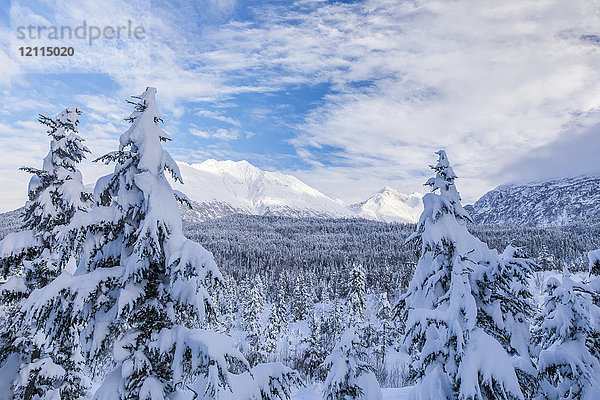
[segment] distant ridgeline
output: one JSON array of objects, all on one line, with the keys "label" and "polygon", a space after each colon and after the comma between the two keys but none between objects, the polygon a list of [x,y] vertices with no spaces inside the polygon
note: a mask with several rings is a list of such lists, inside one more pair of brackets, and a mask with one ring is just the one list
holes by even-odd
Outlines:
[{"label": "distant ridgeline", "polygon": [[0,240],[5,237],[9,233],[14,232],[19,230],[23,222],[21,217],[21,213],[23,212],[24,208],[22,207],[15,210],[0,214]]},{"label": "distant ridgeline", "polygon": [[[268,287],[274,288],[286,284],[285,291],[291,294],[293,277],[302,274],[312,281],[315,298],[319,300],[325,288],[330,296],[344,296],[344,284],[348,271],[354,263],[363,265],[366,273],[367,287],[374,293],[386,291],[394,298],[394,288],[406,286],[412,275],[417,256],[414,244],[404,245],[404,239],[414,231],[414,224],[388,223],[362,219],[337,219],[272,217],[235,214],[222,218],[201,222],[185,218],[189,214],[184,211],[184,231],[187,236],[200,243],[213,253],[216,261],[223,272],[231,275],[237,280],[260,275]],[[500,250],[511,244],[525,248],[528,256],[536,260],[542,269],[560,269],[566,263],[573,271],[586,268],[587,252],[600,247],[600,225],[585,226],[581,225],[561,227],[534,227],[511,225],[474,225],[469,228],[472,233],[493,248]],[[0,215],[0,238],[10,231],[18,230],[20,209]],[[274,294],[275,290],[266,293]]]},{"label": "distant ridgeline", "polygon": [[474,222],[482,224],[514,224],[532,226],[557,226],[600,223],[600,176],[583,176],[572,178],[567,178],[517,185],[518,184],[502,185],[484,195],[472,205],[464,207],[472,217]]}]

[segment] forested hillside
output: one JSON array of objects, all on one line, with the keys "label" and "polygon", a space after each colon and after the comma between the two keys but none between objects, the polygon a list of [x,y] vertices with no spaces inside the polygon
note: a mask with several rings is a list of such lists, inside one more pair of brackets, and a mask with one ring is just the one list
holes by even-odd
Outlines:
[{"label": "forested hillside", "polygon": [[[417,248],[414,243],[404,244],[404,240],[414,231],[415,224],[390,223],[361,219],[338,219],[271,217],[238,214],[222,218],[202,222],[184,221],[184,232],[212,252],[221,270],[237,280],[260,275],[268,289],[283,284],[287,294],[291,293],[295,277],[300,273],[313,282],[315,301],[320,299],[326,287],[330,296],[344,296],[342,281],[353,264],[361,264],[365,269],[368,289],[374,293],[386,291],[391,298],[395,296],[394,289],[406,287],[418,258]],[[510,244],[523,248],[526,254],[538,262],[539,268],[547,270],[560,269],[565,265],[575,272],[587,268],[587,252],[600,247],[600,225],[538,228],[512,225],[475,225],[469,227],[470,231],[489,246],[500,251]],[[20,209],[0,215],[0,239],[10,232],[18,229],[20,222]],[[276,295],[274,290],[266,290],[269,301]]]}]

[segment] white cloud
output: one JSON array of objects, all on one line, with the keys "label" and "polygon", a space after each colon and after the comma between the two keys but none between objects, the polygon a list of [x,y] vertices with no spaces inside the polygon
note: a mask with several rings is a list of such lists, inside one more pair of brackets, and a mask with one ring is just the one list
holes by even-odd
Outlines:
[{"label": "white cloud", "polygon": [[225,116],[220,113],[212,111],[206,110],[200,110],[196,112],[196,115],[207,118],[209,118],[223,122],[233,125],[237,127],[241,127],[241,123],[239,121],[229,117]]},{"label": "white cloud", "polygon": [[[161,4],[145,0],[126,2],[119,0],[108,0],[100,2],[93,0],[81,0],[75,8],[72,3],[64,0],[51,0],[43,7],[53,10],[53,14],[45,15],[43,19],[35,10],[20,6],[14,1],[11,5],[11,29],[1,29],[0,34],[5,38],[6,50],[0,49],[0,59],[6,72],[0,80],[0,85],[7,86],[30,73],[100,73],[109,75],[119,86],[119,92],[123,97],[139,92],[149,85],[159,88],[162,105],[176,116],[183,114],[180,101],[198,101],[219,99],[232,93],[262,90],[252,87],[229,87],[222,78],[208,71],[189,66],[196,53],[195,40],[174,20],[176,8],[167,9],[168,3]],[[21,40],[17,38],[16,27],[24,25],[61,26],[80,27],[85,19],[87,25],[121,27],[131,21],[134,26],[143,26],[148,36],[143,40],[130,39],[120,40],[97,40],[90,46],[86,40],[61,41],[60,45],[72,45],[76,51],[73,57],[20,57],[16,51],[19,46],[33,46],[58,45],[52,40]],[[206,6],[222,14],[236,5],[233,1],[211,1]]]},{"label": "white cloud", "polygon": [[79,95],[74,99],[82,104],[84,116],[82,119],[90,119],[96,122],[111,122],[120,121],[124,119],[129,108],[123,99],[114,98],[110,98],[104,95]]},{"label": "white cloud", "polygon": [[596,112],[583,116],[581,122],[573,126],[567,126],[556,141],[538,146],[526,153],[513,163],[506,166],[499,174],[513,182],[525,182],[547,178],[559,178],[567,176],[577,176],[587,174],[600,174],[600,164],[597,153],[600,148],[600,112]]},{"label": "white cloud", "polygon": [[226,141],[237,140],[240,136],[239,131],[235,130],[229,130],[221,128],[211,131],[200,129],[196,126],[192,126],[188,131],[193,135],[205,139],[217,139]]}]

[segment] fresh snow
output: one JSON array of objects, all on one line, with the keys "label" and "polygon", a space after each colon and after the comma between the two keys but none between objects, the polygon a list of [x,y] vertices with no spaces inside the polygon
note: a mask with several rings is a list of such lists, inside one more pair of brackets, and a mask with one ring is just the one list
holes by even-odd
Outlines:
[{"label": "fresh snow", "polygon": [[419,217],[423,210],[422,198],[423,194],[419,193],[405,194],[387,186],[371,197],[359,203],[354,204],[349,207],[356,212],[358,216],[369,219],[379,220],[387,222],[397,222],[414,223],[418,221]]},{"label": "fresh snow", "polygon": [[0,296],[4,292],[23,293],[27,293],[27,288],[25,284],[25,281],[23,277],[13,275],[8,278],[6,282],[0,285]]},{"label": "fresh snow", "polygon": [[485,381],[491,388],[493,380],[503,382],[508,393],[520,393],[520,388],[514,370],[514,368],[505,350],[496,340],[479,328],[475,328],[470,334],[469,341],[466,345],[462,361],[460,365],[458,373],[461,377],[460,392],[466,395],[466,398],[484,398],[479,390],[478,380]]},{"label": "fresh snow", "polygon": [[573,224],[586,224],[600,220],[600,193],[597,189],[600,185],[600,175],[575,177],[533,182],[525,184],[508,184],[502,185],[486,193],[472,205],[466,207],[475,222],[482,224],[516,224],[528,226],[559,226]]},{"label": "fresh snow", "polygon": [[[292,395],[291,400],[323,400],[322,388],[322,384],[314,384],[307,387],[298,388]],[[383,400],[409,400],[411,397],[413,386],[401,388],[382,388]],[[365,398],[365,400],[370,400],[372,399]]]},{"label": "fresh snow", "polygon": [[353,214],[346,209],[345,205],[330,198],[292,176],[277,172],[264,171],[255,167],[246,161],[218,161],[210,159],[202,163],[192,164],[177,162],[185,184],[174,183],[173,188],[182,191],[193,201],[200,204],[204,207],[218,207],[228,205],[228,209],[241,213],[259,215],[275,215],[301,217],[309,216],[338,217],[349,217]]},{"label": "fresh snow", "polygon": [[13,381],[15,377],[18,373],[21,360],[18,354],[11,354],[6,360],[0,367],[0,400],[13,400],[13,395],[12,390],[10,390]]},{"label": "fresh snow", "polygon": [[15,256],[28,249],[39,245],[40,241],[38,237],[36,237],[33,230],[24,230],[17,232],[9,233],[0,243],[0,258]]},{"label": "fresh snow", "polygon": [[233,214],[270,215],[294,217],[323,217],[344,218],[355,217],[392,222],[404,222],[415,223],[423,209],[421,199],[422,193],[403,194],[393,188],[387,187],[360,203],[349,205],[341,200],[331,198],[293,176],[274,171],[264,171],[245,161],[219,161],[210,159],[200,163],[192,164],[177,162],[184,184],[172,182],[173,188],[185,193],[194,204],[192,213],[184,209],[187,219],[201,221]]}]

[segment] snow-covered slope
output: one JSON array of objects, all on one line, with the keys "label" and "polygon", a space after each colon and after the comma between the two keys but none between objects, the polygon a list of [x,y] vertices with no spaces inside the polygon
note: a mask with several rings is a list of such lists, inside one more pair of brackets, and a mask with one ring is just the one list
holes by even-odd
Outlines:
[{"label": "snow-covered slope", "polygon": [[299,217],[329,217],[336,218],[359,217],[390,222],[416,222],[422,210],[422,194],[414,193],[409,195],[401,193],[394,189],[386,187],[365,201],[349,206],[342,201],[332,199],[293,176],[277,172],[268,172],[255,167],[246,161],[218,161],[211,159],[202,163],[194,164],[178,162],[185,184],[174,183],[172,187],[185,193],[193,202],[193,210],[183,209],[185,220],[202,221],[238,213],[242,214]]},{"label": "snow-covered slope", "polygon": [[381,190],[371,197],[359,203],[351,205],[350,209],[354,211],[358,216],[369,219],[381,220],[388,222],[403,222],[414,223],[418,221],[419,217],[423,210],[423,205],[422,200],[423,194],[418,193],[408,194],[401,193],[394,189],[386,186]]},{"label": "snow-covered slope", "polygon": [[519,185],[503,185],[485,194],[471,206],[465,207],[476,223],[484,223],[488,224],[505,223],[533,226],[557,226],[578,223],[587,223],[600,220],[600,176],[583,176],[574,178],[565,178]]},{"label": "snow-covered slope", "polygon": [[194,210],[186,215],[187,219],[203,220],[238,213],[258,215],[270,215],[300,217],[352,217],[351,213],[343,202],[334,200],[302,182],[295,177],[278,172],[267,172],[253,166],[245,161],[217,161],[211,159],[199,164],[178,163],[185,185],[173,184],[174,188],[183,192],[195,203]]}]

